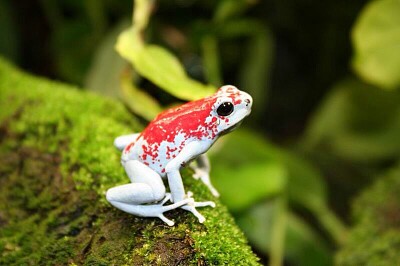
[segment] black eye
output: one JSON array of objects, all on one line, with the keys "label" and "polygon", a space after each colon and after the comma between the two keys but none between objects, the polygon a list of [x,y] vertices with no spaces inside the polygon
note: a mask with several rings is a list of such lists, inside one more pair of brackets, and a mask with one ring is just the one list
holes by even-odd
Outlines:
[{"label": "black eye", "polygon": [[234,108],[233,104],[230,102],[223,102],[217,109],[217,114],[221,116],[227,116],[231,114],[233,112]]}]

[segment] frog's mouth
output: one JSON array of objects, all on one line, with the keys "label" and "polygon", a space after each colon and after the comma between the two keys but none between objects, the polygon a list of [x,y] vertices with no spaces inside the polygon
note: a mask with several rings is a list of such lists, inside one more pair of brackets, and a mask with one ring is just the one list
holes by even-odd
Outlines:
[{"label": "frog's mouth", "polygon": [[226,129],[220,132],[222,133],[219,134],[224,135],[231,132],[237,128],[241,125],[242,121],[239,122]]}]

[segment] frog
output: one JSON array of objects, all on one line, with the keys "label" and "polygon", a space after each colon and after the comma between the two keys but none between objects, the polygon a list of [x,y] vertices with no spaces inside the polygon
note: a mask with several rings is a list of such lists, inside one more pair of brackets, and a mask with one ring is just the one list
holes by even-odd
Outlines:
[{"label": "frog", "polygon": [[[186,103],[182,105],[168,109],[162,112],[140,133],[119,136],[114,141],[114,146],[122,152],[121,163],[131,182],[127,184],[116,186],[107,190],[106,198],[109,203],[120,210],[139,217],[157,217],[170,226],[174,226],[174,221],[164,216],[165,212],[179,208],[191,212],[201,224],[206,218],[195,208],[208,206],[215,207],[214,201],[196,202],[193,197],[193,193],[185,191],[180,171],[182,167],[190,166],[194,171],[194,178],[200,179],[216,198],[220,195],[210,181],[210,163],[206,153],[213,144],[222,136],[236,129],[251,112],[253,100],[249,94],[232,85],[223,85],[213,95]],[[166,178],[171,192],[167,192],[164,183]],[[195,165],[190,163],[195,161]]]}]

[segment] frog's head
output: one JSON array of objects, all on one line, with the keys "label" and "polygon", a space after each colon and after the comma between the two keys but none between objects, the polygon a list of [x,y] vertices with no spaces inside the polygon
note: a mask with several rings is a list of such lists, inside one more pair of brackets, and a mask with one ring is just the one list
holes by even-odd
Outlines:
[{"label": "frog's head", "polygon": [[230,85],[223,86],[216,92],[215,97],[217,98],[213,108],[213,114],[217,119],[217,129],[219,134],[224,134],[229,132],[233,130],[238,126],[239,126],[243,119],[250,114],[253,100],[251,96],[248,93],[241,91],[234,86]]}]

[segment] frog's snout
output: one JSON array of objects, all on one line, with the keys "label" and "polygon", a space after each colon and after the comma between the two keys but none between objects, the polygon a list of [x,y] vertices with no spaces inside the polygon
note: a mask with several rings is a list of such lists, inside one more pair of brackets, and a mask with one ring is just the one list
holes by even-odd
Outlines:
[{"label": "frog's snout", "polygon": [[247,108],[250,109],[251,109],[252,105],[252,99],[250,95],[248,98],[247,96],[244,100],[245,103]]}]

